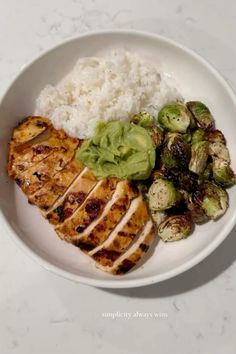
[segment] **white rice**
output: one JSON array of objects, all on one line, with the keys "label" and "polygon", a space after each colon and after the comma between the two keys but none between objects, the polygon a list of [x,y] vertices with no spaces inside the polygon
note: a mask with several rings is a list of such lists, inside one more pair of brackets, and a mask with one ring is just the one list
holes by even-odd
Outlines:
[{"label": "white rice", "polygon": [[70,74],[57,86],[47,85],[41,92],[36,102],[36,109],[35,114],[44,116],[50,118],[53,124],[56,128],[62,128],[70,136],[81,138],[88,138],[92,136],[96,125],[99,120],[107,121],[112,120],[129,120],[133,115],[142,111],[146,111],[154,115],[156,115],[161,107],[165,104],[181,97],[175,87],[170,87],[167,83],[164,77],[157,69],[154,64],[135,54],[129,52],[117,51],[106,57],[90,57],[79,59],[76,65]]}]

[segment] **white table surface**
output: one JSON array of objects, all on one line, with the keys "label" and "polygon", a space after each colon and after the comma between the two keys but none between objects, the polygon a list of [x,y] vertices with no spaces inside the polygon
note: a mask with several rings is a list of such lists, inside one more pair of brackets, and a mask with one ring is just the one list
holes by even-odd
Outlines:
[{"label": "white table surface", "polygon": [[[116,353],[207,354],[236,354],[236,262],[236,228],[225,242],[206,260],[188,272],[174,279],[150,287],[122,290],[104,290],[73,283],[48,273],[21,252],[4,233],[0,235],[0,354],[33,354]],[[0,0],[0,96],[11,80],[25,64],[34,58],[42,51],[75,34],[90,30],[109,28],[132,28],[151,31],[173,38],[197,51],[216,66],[236,91],[236,0],[200,0],[196,1],[178,0],[72,0]],[[143,313],[166,313],[166,318],[134,318],[120,317],[137,311]],[[103,318],[104,312],[112,312],[116,318]]]}]

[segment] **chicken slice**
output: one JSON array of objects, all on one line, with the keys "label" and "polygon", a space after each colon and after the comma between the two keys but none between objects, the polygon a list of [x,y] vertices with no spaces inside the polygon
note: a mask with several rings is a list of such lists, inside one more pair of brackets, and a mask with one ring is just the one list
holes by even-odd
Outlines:
[{"label": "chicken slice", "polygon": [[126,180],[118,183],[116,190],[112,197],[105,207],[103,212],[100,217],[95,220],[83,231],[77,229],[77,234],[74,231],[74,236],[70,237],[69,241],[84,251],[90,251],[104,242],[112,230],[125,214],[129,207],[132,199],[134,199],[138,194],[137,190],[130,181]]},{"label": "chicken slice", "polygon": [[63,222],[72,215],[77,208],[83,203],[87,196],[97,183],[96,177],[85,167],[82,172],[76,179],[72,184],[65,194],[60,198],[58,200],[54,206],[49,211],[46,216],[49,222],[55,225],[59,224]]},{"label": "chicken slice", "polygon": [[44,212],[48,211],[54,204],[66,191],[82,171],[84,167],[80,162],[74,159],[66,165],[62,170],[55,174],[55,176],[40,189],[36,191],[33,195],[29,196],[29,202],[37,206]]},{"label": "chicken slice", "polygon": [[111,267],[105,267],[99,264],[96,266],[99,268],[115,275],[122,275],[126,273],[132,269],[146,254],[153,242],[155,237],[155,228],[151,219],[145,225],[138,238],[127,251],[123,254],[115,261]]},{"label": "chicken slice", "polygon": [[79,140],[74,138],[70,138],[61,130],[51,129],[46,132],[42,133],[41,139],[38,138],[32,142],[32,145],[25,144],[18,146],[13,149],[9,149],[8,174],[16,177],[21,176],[23,172],[32,167],[47,157],[54,152],[63,147],[67,149],[76,149],[79,144]]},{"label": "chicken slice", "polygon": [[150,218],[145,201],[141,195],[132,201],[129,209],[124,217],[118,225],[117,225],[108,238],[101,246],[99,246],[90,252],[89,253],[97,262],[103,266],[111,266],[114,262],[132,243],[135,238],[142,229],[144,225]]},{"label": "chicken slice", "polygon": [[73,158],[75,153],[74,149],[64,148],[66,147],[61,147],[56,151],[55,151],[46,158],[22,173],[19,177],[15,177],[16,183],[20,186],[23,191],[28,197],[39,189],[53,177],[58,171],[62,170],[67,163]]},{"label": "chicken slice", "polygon": [[13,135],[11,141],[15,145],[17,145],[25,143],[29,141],[37,136],[52,126],[52,125],[49,119],[43,117],[35,116],[30,116],[28,117],[27,117],[21,122],[18,125],[13,131]]},{"label": "chicken slice", "polygon": [[95,187],[84,202],[74,213],[69,219],[55,229],[59,236],[69,242],[70,242],[71,238],[72,237],[83,231],[96,219],[100,216],[105,206],[112,196],[115,190],[116,186],[118,182],[117,178],[111,178],[113,177],[99,181]]}]

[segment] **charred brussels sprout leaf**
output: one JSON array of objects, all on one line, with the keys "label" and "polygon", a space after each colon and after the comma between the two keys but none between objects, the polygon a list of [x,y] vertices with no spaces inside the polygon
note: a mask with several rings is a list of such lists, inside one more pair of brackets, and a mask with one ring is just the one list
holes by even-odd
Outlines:
[{"label": "charred brussels sprout leaf", "polygon": [[219,130],[212,130],[214,131],[210,131],[206,132],[206,140],[207,140],[211,143],[220,143],[225,145],[226,144],[226,140],[223,133]]},{"label": "charred brussels sprout leaf", "polygon": [[216,159],[213,161],[213,177],[216,183],[221,185],[224,187],[228,187],[233,186],[236,182],[236,177],[232,169],[226,160]]},{"label": "charred brussels sprout leaf", "polygon": [[191,148],[191,159],[189,165],[189,170],[199,175],[202,174],[205,169],[207,163],[208,153],[208,143],[205,141],[199,141],[201,142],[194,143]]},{"label": "charred brussels sprout leaf", "polygon": [[161,129],[156,126],[151,126],[153,127],[148,128],[148,131],[156,148],[160,146],[161,146],[161,145],[163,141],[163,134],[161,130]]},{"label": "charred brussels sprout leaf", "polygon": [[148,194],[149,206],[151,210],[158,211],[162,211],[167,209],[171,207],[176,203],[178,198],[178,194],[172,182],[168,181],[164,179],[156,179],[152,184],[149,190]]},{"label": "charred brussels sprout leaf", "polygon": [[206,105],[201,102],[197,101],[189,101],[191,102],[187,102],[187,106],[195,118],[201,128],[205,130],[212,129],[214,126],[214,120],[212,115],[210,111]]},{"label": "charred brussels sprout leaf", "polygon": [[169,104],[163,107],[160,111],[158,115],[158,121],[161,127],[166,130],[172,132],[186,133],[187,130],[190,125],[191,116],[185,105],[180,103],[172,103],[174,104]]},{"label": "charred brussels sprout leaf", "polygon": [[135,124],[139,125],[145,128],[152,127],[154,124],[154,117],[147,112],[140,112],[132,117],[131,122]]},{"label": "charred brussels sprout leaf", "polygon": [[158,234],[161,239],[165,242],[168,242],[175,241],[187,238],[190,234],[192,230],[193,226],[193,224],[191,219],[188,215],[182,214],[184,215],[174,215],[167,218],[162,222],[161,223],[158,228]]}]

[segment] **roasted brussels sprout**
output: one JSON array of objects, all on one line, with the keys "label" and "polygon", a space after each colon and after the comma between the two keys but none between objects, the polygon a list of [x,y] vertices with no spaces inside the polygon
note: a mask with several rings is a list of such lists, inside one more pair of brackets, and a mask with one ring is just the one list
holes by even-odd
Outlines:
[{"label": "roasted brussels sprout", "polygon": [[210,142],[211,143],[219,143],[226,144],[226,140],[223,133],[219,130],[214,130],[212,131],[207,131],[206,134],[206,140]]},{"label": "roasted brussels sprout", "polygon": [[135,124],[139,125],[145,128],[152,127],[154,124],[154,117],[147,112],[140,112],[132,117],[131,122]]},{"label": "roasted brussels sprout", "polygon": [[156,148],[160,146],[161,146],[161,145],[163,141],[163,134],[160,128],[156,126],[151,126],[153,127],[148,128],[148,130],[155,146]]},{"label": "roasted brussels sprout", "polygon": [[236,182],[236,177],[232,169],[227,161],[219,159],[214,159],[213,164],[213,177],[216,183],[221,185],[224,187],[229,187],[235,184]]},{"label": "roasted brussels sprout", "polygon": [[205,140],[205,133],[203,129],[199,128],[200,129],[197,129],[193,132],[192,137],[192,141],[191,139],[192,144],[197,143],[201,141]]},{"label": "roasted brussels sprout", "polygon": [[178,197],[178,193],[175,188],[172,182],[168,181],[164,179],[156,179],[152,184],[149,190],[148,195],[149,206],[152,211],[163,211],[173,206],[177,201]]},{"label": "roasted brussels sprout", "polygon": [[161,163],[163,168],[168,169],[177,168],[178,166],[178,162],[175,158],[172,153],[168,148],[169,147],[165,146],[164,147],[162,150],[160,157]]},{"label": "roasted brussels sprout", "polygon": [[210,111],[206,105],[201,102],[197,101],[191,101],[186,104],[188,108],[191,112],[197,121],[200,127],[206,130],[212,129],[214,126],[214,120],[212,115]]},{"label": "roasted brussels sprout", "polygon": [[189,170],[199,175],[202,174],[205,168],[207,163],[208,153],[208,142],[204,141],[202,141],[192,144],[191,151],[191,159],[189,165]]},{"label": "roasted brussels sprout", "polygon": [[[189,213],[194,223],[195,222],[197,224],[201,224],[207,222],[209,219],[205,213],[201,205],[202,199],[201,201],[201,197],[202,195],[200,191],[196,191],[190,196],[189,197],[187,201],[186,199],[187,208],[188,206]],[[199,198],[199,193],[200,195],[200,196]]]},{"label": "roasted brussels sprout", "polygon": [[174,104],[169,104],[163,107],[160,111],[158,115],[158,121],[162,128],[168,131],[173,132],[186,133],[187,130],[190,125],[191,116],[185,105],[181,103],[172,103]]},{"label": "roasted brussels sprout", "polygon": [[161,159],[162,163],[167,169],[177,167],[181,168],[183,167],[187,167],[190,160],[190,148],[189,144],[187,144],[182,135],[178,133],[168,133],[166,137],[166,143],[164,148],[161,154]]},{"label": "roasted brussels sprout", "polygon": [[226,162],[230,163],[230,157],[228,149],[225,145],[220,142],[209,143],[209,154],[213,159],[214,160],[216,158],[226,161]]},{"label": "roasted brussels sprout", "polygon": [[157,227],[158,227],[161,222],[165,220],[164,219],[168,216],[163,212],[151,210],[151,215],[154,222]]},{"label": "roasted brussels sprout", "polygon": [[196,189],[198,185],[198,178],[196,174],[186,170],[182,171],[181,171],[178,169],[174,169],[167,171],[165,174],[166,179],[167,179],[175,184],[174,185],[179,189],[182,189],[187,191],[190,192]]},{"label": "roasted brussels sprout", "polygon": [[216,184],[212,182],[205,182],[199,194],[199,199],[201,206],[208,217],[214,220],[215,220],[224,215],[228,207],[228,195],[226,191],[222,188]]},{"label": "roasted brussels sprout", "polygon": [[178,184],[179,188],[184,189],[189,192],[190,192],[196,189],[198,182],[197,183],[197,178],[196,174],[191,172],[192,171],[183,171],[185,172],[180,172],[178,180]]},{"label": "roasted brussels sprout", "polygon": [[174,215],[167,218],[162,221],[158,228],[158,234],[161,239],[165,242],[168,242],[180,240],[188,237],[190,234],[193,228],[193,224],[191,218],[186,214],[187,215],[183,214],[184,215]]}]

